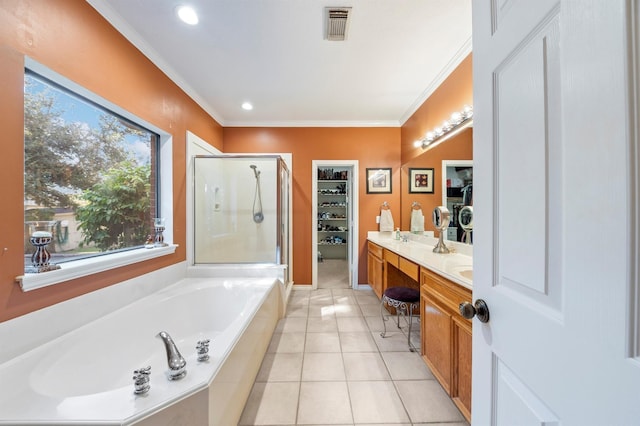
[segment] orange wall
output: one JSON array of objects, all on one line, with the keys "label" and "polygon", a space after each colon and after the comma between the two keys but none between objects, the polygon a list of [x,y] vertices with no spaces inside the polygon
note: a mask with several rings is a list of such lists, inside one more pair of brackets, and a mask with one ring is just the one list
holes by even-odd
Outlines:
[{"label": "orange wall", "polygon": [[[32,0],[4,1],[0,2],[0,103],[0,126],[3,130],[1,143],[0,174],[0,199],[4,201],[0,221],[0,322],[181,261],[186,259],[185,137],[188,129],[222,150],[222,127],[183,92],[84,1],[74,0]],[[174,240],[179,246],[175,254],[54,286],[23,293],[15,282],[15,277],[23,273],[23,180],[17,177],[23,175],[23,92],[24,54],[173,135],[173,154]]]},{"label": "orange wall", "polygon": [[[390,202],[394,218],[399,218],[401,198],[407,198],[406,176],[401,180],[400,166],[421,154],[421,150],[413,147],[413,141],[423,135],[465,104],[471,104],[471,57],[467,58],[401,128],[228,128],[224,129],[183,92],[85,2],[77,0],[30,0],[10,1],[0,0],[0,125],[3,130],[0,164],[0,197],[5,205],[0,216],[0,322],[184,260],[186,256],[185,136],[188,129],[224,152],[291,152],[293,156],[293,195],[294,281],[299,284],[311,283],[311,160],[359,160],[360,215],[359,220],[359,283],[367,283],[365,241],[367,231],[377,229],[375,218],[383,201]],[[23,72],[25,54],[35,60],[173,135],[173,152],[174,240],[179,246],[175,254],[54,286],[23,293],[13,279],[23,272],[23,181],[15,177],[23,175]],[[366,194],[365,169],[372,167],[392,167],[393,194]]]},{"label": "orange wall", "polygon": [[447,78],[429,97],[403,125],[401,131],[401,160],[403,165],[424,152],[423,148],[417,148],[413,145],[415,141],[424,137],[427,132],[439,126],[445,120],[449,119],[453,112],[462,110],[464,105],[473,105],[472,74],[472,56],[470,53],[451,73]]},{"label": "orange wall", "polygon": [[[423,138],[427,132],[437,127],[445,120],[449,119],[453,112],[462,110],[464,105],[473,105],[472,82],[472,56],[470,53],[448,77],[406,122],[401,128],[401,160],[403,165],[401,171],[402,187],[401,224],[403,229],[410,229],[411,202],[418,201],[421,205],[425,219],[425,230],[434,230],[431,219],[431,213],[434,208],[442,204],[442,172],[441,168],[442,160],[472,159],[473,151],[472,130],[464,131],[458,135],[426,151],[421,148],[414,147],[414,141]],[[434,194],[408,194],[408,171],[410,167],[417,167],[434,168]]]},{"label": "orange wall", "polygon": [[[358,283],[367,283],[366,254],[365,247],[367,231],[379,229],[374,218],[379,215],[380,205],[387,200],[391,206],[394,217],[398,217],[400,200],[400,180],[399,176],[400,158],[399,142],[400,136],[400,128],[228,128],[224,128],[224,144],[225,152],[232,153],[292,153],[293,163],[292,171],[293,229],[293,279],[296,284],[310,284],[312,280],[312,193],[312,160],[358,160],[359,172],[358,180],[359,188],[359,260]],[[388,167],[392,168],[392,194],[366,194],[365,168]]]}]

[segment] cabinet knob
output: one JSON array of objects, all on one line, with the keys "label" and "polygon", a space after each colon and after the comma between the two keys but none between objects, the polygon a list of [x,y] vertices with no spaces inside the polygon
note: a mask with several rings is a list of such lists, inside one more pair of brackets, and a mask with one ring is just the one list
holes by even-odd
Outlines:
[{"label": "cabinet knob", "polygon": [[482,323],[487,323],[489,320],[489,310],[487,305],[485,301],[481,299],[477,299],[474,305],[468,302],[464,302],[459,305],[459,311],[462,316],[467,319],[472,319],[475,315]]}]

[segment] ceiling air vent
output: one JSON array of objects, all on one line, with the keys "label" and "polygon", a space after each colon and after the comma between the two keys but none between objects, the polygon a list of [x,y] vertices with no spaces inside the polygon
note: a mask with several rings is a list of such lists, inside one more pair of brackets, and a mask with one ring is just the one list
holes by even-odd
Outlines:
[{"label": "ceiling air vent", "polygon": [[342,41],[346,40],[349,26],[351,7],[327,7],[325,10],[326,32],[326,39],[332,41]]}]

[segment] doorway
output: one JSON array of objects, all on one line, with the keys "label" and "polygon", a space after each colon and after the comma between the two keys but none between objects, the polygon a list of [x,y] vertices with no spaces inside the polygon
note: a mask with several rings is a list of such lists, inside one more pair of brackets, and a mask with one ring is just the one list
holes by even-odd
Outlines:
[{"label": "doorway", "polygon": [[358,243],[357,239],[358,185],[358,160],[313,160],[312,165],[312,285],[312,289],[325,288],[357,288],[357,251]]}]

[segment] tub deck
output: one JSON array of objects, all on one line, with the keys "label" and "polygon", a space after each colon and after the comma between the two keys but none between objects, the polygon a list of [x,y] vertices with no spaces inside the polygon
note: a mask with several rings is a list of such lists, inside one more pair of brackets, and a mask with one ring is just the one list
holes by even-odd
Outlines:
[{"label": "tub deck", "polygon": [[[0,365],[0,424],[86,425],[164,424],[163,417],[176,419],[182,404],[191,417],[183,424],[226,424],[240,414],[277,321],[282,316],[282,291],[280,282],[271,278],[234,278],[185,278],[176,283],[31,350]],[[156,334],[163,329],[170,334],[187,362],[187,376],[179,381],[169,381],[166,376],[167,362],[164,346]],[[133,393],[133,371],[148,365],[152,367],[149,393],[141,396]],[[196,342],[203,339],[211,339],[208,362],[197,362]],[[193,419],[194,405],[200,408],[201,419]],[[231,399],[220,405],[222,395]]]}]

